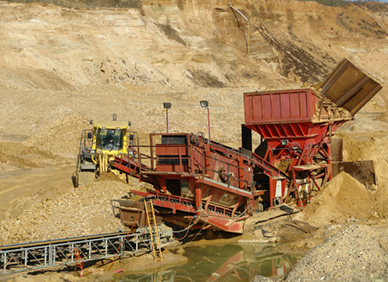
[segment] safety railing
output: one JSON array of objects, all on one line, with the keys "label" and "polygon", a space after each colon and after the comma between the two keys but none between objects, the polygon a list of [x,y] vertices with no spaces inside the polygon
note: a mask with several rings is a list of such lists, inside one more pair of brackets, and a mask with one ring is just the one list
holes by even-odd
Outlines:
[{"label": "safety railing", "polygon": [[[200,164],[202,168],[202,178],[209,177],[213,179],[216,175],[223,184],[227,185],[227,187],[233,187],[242,189],[251,191],[250,190],[252,186],[253,176],[253,170],[248,168],[248,169],[238,165],[231,162],[221,160],[215,153],[215,155],[207,154],[205,150],[201,151],[198,150],[202,148],[192,146],[194,151],[195,150],[204,157],[204,163]],[[248,159],[241,156],[238,156],[231,153],[225,152],[221,152],[216,149],[215,150],[209,149],[212,151],[219,153],[217,154],[230,155],[229,160],[234,161],[239,158],[244,158],[240,161],[245,162],[251,162]],[[225,168],[221,171],[216,169],[216,167],[222,167]],[[212,164],[217,163],[217,166],[212,166]],[[234,172],[237,172],[237,177],[236,177]],[[197,164],[195,161],[194,159],[194,163]]]},{"label": "safety railing", "polygon": [[[153,145],[139,145],[134,148],[129,148],[134,152],[134,156],[133,160],[142,165],[147,164],[151,171],[160,172],[171,172],[186,173],[198,176],[204,178],[219,178],[217,180],[228,187],[233,187],[251,191],[253,179],[253,171],[250,166],[245,168],[233,162],[240,158],[242,163],[246,164],[252,162],[248,158],[238,155],[233,152],[220,152],[219,148],[215,149],[208,144],[202,146],[198,146],[191,144],[157,144]],[[141,150],[148,150],[150,154],[148,155],[141,152]],[[222,155],[227,160],[223,160],[219,157]],[[221,171],[217,168],[224,167]]]}]

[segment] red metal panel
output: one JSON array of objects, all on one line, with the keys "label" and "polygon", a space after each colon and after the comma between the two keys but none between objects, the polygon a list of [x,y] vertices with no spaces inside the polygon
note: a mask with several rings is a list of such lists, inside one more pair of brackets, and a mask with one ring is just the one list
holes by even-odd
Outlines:
[{"label": "red metal panel", "polygon": [[262,103],[261,107],[263,108],[263,114],[262,119],[265,120],[273,120],[273,113],[271,109],[272,99],[271,95],[263,95],[262,98]]},{"label": "red metal panel", "polygon": [[199,217],[199,221],[208,224],[212,225],[213,229],[215,227],[219,229],[220,230],[232,233],[242,234],[243,232],[243,226],[244,224],[240,221],[241,222],[236,222],[232,219],[223,218],[215,216],[208,216],[204,217]]},{"label": "red metal panel", "polygon": [[[279,95],[271,95],[272,99],[271,108],[272,115],[272,119],[276,119],[274,120],[281,119],[282,117],[282,112],[283,114],[281,107],[281,96]],[[281,110],[276,110],[279,109]]]},{"label": "red metal panel", "polygon": [[157,164],[156,167],[156,171],[163,172],[187,172],[188,170],[188,166],[185,164],[180,165],[178,164]]},{"label": "red metal panel", "polygon": [[176,156],[180,154],[183,155],[187,155],[187,146],[183,145],[160,144],[156,144],[156,154],[157,156],[162,155],[166,156],[169,155],[174,155]]},{"label": "red metal panel", "polygon": [[[302,97],[303,98],[303,95],[300,93],[295,93],[291,92],[285,97],[288,97],[289,98],[287,107],[290,107],[291,112],[291,116],[287,119],[289,120],[296,120],[301,118],[302,117],[301,110],[300,111],[301,106],[300,104],[302,101],[305,102],[304,99],[303,99],[299,99]],[[288,118],[286,117],[285,117],[281,120],[284,120]],[[285,93],[281,94],[284,96]]]},{"label": "red metal panel", "polygon": [[293,122],[308,121],[312,120],[316,110],[316,103],[319,101],[312,89],[296,89],[292,90],[284,90],[261,92],[244,93],[245,113],[245,120],[246,124],[258,124],[284,122],[282,123]]},{"label": "red metal panel", "polygon": [[[296,122],[292,123],[265,124],[245,125],[251,129],[259,133],[263,138],[267,140],[270,147],[276,147],[280,144],[282,139],[286,139],[290,142],[296,142],[301,145],[311,145],[316,144],[322,141],[324,137],[328,134],[329,130],[329,123],[327,122],[322,123],[302,122]],[[332,132],[335,132],[336,130],[344,121],[335,121],[332,126]]]},{"label": "red metal panel", "polygon": [[251,119],[258,120],[263,119],[263,111],[262,107],[258,106],[254,110],[253,105],[263,105],[261,96],[251,96],[250,99],[253,100],[250,105],[251,107],[247,110],[249,110],[249,116]]}]

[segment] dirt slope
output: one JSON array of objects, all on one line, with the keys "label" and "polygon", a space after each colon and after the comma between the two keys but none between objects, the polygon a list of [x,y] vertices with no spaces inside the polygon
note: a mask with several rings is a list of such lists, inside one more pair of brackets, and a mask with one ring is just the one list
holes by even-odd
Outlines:
[{"label": "dirt slope", "polygon": [[[318,84],[340,59],[347,56],[384,83],[387,79],[384,63],[388,58],[386,46],[387,34],[386,5],[382,4],[374,9],[362,6],[330,7],[313,2],[287,1],[232,1],[232,5],[248,19],[249,23],[235,10],[229,7],[227,1],[143,1],[142,9],[130,8],[99,8],[93,9],[60,7],[49,4],[31,3],[25,4],[4,2],[0,3],[1,24],[3,28],[0,35],[0,82],[3,99],[0,114],[2,122],[1,138],[10,139],[29,136],[48,124],[69,114],[77,114],[89,118],[108,118],[113,110],[127,113],[131,111],[138,112],[144,110],[136,104],[143,95],[167,93],[167,97],[154,96],[147,106],[150,111],[156,111],[151,101],[160,101],[167,98],[175,102],[193,88],[198,93],[211,93],[214,88],[245,87],[256,89],[294,87]],[[240,101],[242,92],[240,88],[236,95],[230,91],[225,92],[232,101]],[[99,106],[102,102],[106,107],[102,112]],[[385,99],[387,89],[381,93]]]}]

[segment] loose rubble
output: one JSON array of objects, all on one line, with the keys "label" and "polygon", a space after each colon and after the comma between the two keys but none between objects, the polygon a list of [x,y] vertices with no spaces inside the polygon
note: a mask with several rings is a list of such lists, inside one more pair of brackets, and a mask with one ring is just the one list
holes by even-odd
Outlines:
[{"label": "loose rubble", "polygon": [[112,207],[116,204],[110,200],[118,199],[122,196],[127,195],[130,190],[130,186],[125,183],[117,181],[99,181],[91,182],[87,185],[73,190],[57,198],[47,198],[38,203],[34,203],[29,207],[18,217],[7,220],[3,220],[0,226],[0,244],[9,244],[22,242],[37,241],[77,236],[115,232],[119,229],[123,229],[124,227],[115,215],[119,212]]},{"label": "loose rubble", "polygon": [[372,229],[367,226],[361,225],[351,225],[341,230],[324,242],[311,250],[301,259],[287,275],[285,281],[361,281],[387,281],[388,277],[388,256],[385,250],[380,246],[380,242],[373,237]]}]

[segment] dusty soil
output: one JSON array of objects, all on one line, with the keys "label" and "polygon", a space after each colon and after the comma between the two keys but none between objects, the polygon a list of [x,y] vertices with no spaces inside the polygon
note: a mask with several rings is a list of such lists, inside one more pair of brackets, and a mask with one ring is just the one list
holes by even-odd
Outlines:
[{"label": "dusty soil", "polygon": [[[142,140],[146,140],[146,133],[165,131],[165,115],[161,102],[171,101],[173,105],[169,112],[171,132],[206,131],[206,114],[199,106],[199,100],[209,100],[213,139],[233,147],[240,147],[240,124],[244,122],[243,91],[313,86],[319,84],[340,59],[346,57],[380,81],[384,88],[353,120],[344,125],[337,134],[344,139],[344,160],[374,160],[379,183],[372,192],[347,176],[335,179],[297,220],[305,220],[319,231],[306,232],[288,232],[292,226],[288,225],[285,233],[298,234],[285,249],[309,249],[324,241],[341,228],[349,224],[376,224],[385,220],[388,214],[387,142],[388,116],[386,109],[388,95],[386,63],[388,59],[387,39],[388,27],[388,5],[377,3],[331,7],[312,2],[287,0],[232,1],[234,6],[248,19],[249,23],[230,8],[227,0],[213,1],[131,1],[120,7],[99,4],[94,7],[87,6],[89,1],[56,1],[63,4],[0,2],[0,152],[0,244],[114,231],[121,226],[119,220],[113,217],[110,200],[121,196],[137,185],[136,181],[127,184],[107,179],[74,191],[70,178],[74,168],[81,129],[89,127],[89,120],[110,120],[112,113],[118,114],[119,119],[132,121],[134,131],[139,132]],[[380,240],[381,247],[386,250],[387,240]],[[358,236],[353,229],[346,234]],[[38,277],[51,281],[49,275]]]},{"label": "dusty soil", "polygon": [[[180,254],[170,252],[167,250],[163,252],[163,262],[154,262],[153,256],[151,254],[147,254],[137,257],[132,257],[119,260],[113,262],[111,261],[105,261],[104,264],[99,263],[83,270],[81,277],[79,272],[74,273],[52,272],[37,275],[25,275],[15,274],[7,275],[7,281],[12,282],[27,282],[44,281],[42,282],[61,281],[114,281],[132,273],[141,273],[145,274],[149,273],[153,273],[154,269],[158,269],[160,268],[167,269],[172,265],[176,266],[187,262],[187,258]],[[119,274],[114,274],[115,271]]]}]

